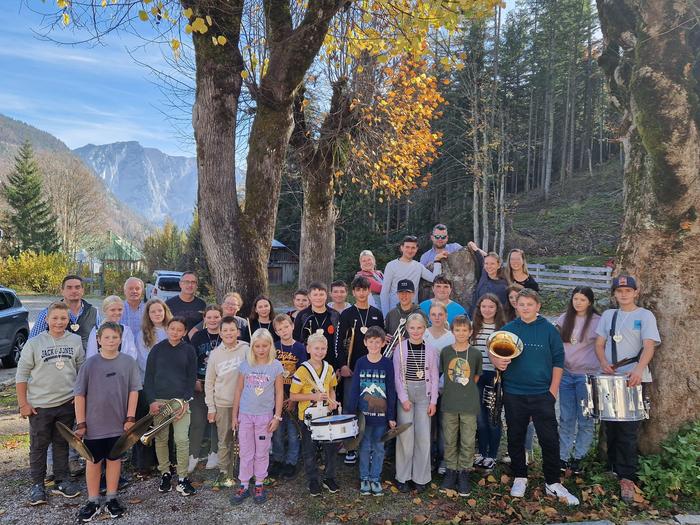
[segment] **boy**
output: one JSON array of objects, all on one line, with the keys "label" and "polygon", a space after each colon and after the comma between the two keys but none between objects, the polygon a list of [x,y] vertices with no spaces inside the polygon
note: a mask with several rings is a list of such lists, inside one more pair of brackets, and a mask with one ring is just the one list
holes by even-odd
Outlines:
[{"label": "boy", "polygon": [[238,379],[238,373],[240,365],[246,358],[248,343],[238,340],[239,334],[237,319],[232,316],[222,318],[220,330],[221,344],[212,351],[207,362],[205,378],[205,402],[207,406],[207,420],[211,423],[216,423],[218,442],[218,462],[219,474],[213,485],[214,488],[230,487],[234,486],[233,473],[233,466],[231,458],[233,439],[231,420],[234,394]]},{"label": "boy", "polygon": [[[327,343],[327,349],[334,349],[335,337],[335,333],[339,319],[339,312],[327,307],[327,289],[325,284],[318,282],[310,283],[309,292],[310,306],[299,312],[294,324],[293,338],[297,341],[308,346],[307,340],[312,333],[321,333],[326,339]],[[333,350],[326,356],[326,360],[337,371],[339,361],[338,357]]]},{"label": "boy", "polygon": [[330,291],[332,301],[327,304],[328,307],[333,309],[340,313],[351,306],[347,301],[348,287],[344,281],[340,280],[336,280],[330,284],[331,293]]},{"label": "boy", "polygon": [[[312,402],[325,405],[329,411],[335,410],[338,405],[335,398],[335,389],[337,382],[333,367],[324,361],[327,352],[328,344],[326,338],[321,333],[314,333],[307,338],[307,348],[310,358],[299,367],[293,376],[290,391],[290,400],[298,403],[298,415],[302,441],[302,451],[307,479],[311,496],[321,496],[321,485],[319,481],[319,471],[316,461],[316,450],[317,444],[311,440],[311,432],[304,422],[305,412]],[[337,445],[330,443],[322,444],[325,457],[325,465],[323,485],[330,493],[336,493],[339,489],[335,479]]]},{"label": "boy", "polygon": [[[285,314],[279,314],[273,320],[273,326],[280,340],[275,343],[277,350],[277,359],[282,363],[284,370],[283,374],[284,394],[283,419],[272,437],[272,456],[273,462],[268,473],[272,477],[279,475],[286,479],[292,479],[296,474],[296,466],[298,462],[300,446],[299,435],[296,423],[295,404],[288,399],[293,376],[300,364],[308,359],[304,345],[292,338],[293,324],[289,316]],[[285,451],[285,432],[286,434],[286,454]]]},{"label": "boy", "polygon": [[395,294],[398,288],[398,282],[405,279],[412,281],[414,291],[418,289],[421,277],[431,283],[435,277],[441,273],[441,264],[437,259],[434,263],[434,271],[430,271],[417,261],[413,259],[416,254],[418,246],[418,242],[415,236],[408,235],[404,237],[400,246],[401,256],[397,259],[390,261],[387,265],[384,272],[384,280],[381,293],[382,312],[385,316],[396,304]]},{"label": "boy", "polygon": [[382,352],[386,334],[380,326],[373,326],[368,329],[363,338],[368,353],[356,362],[351,382],[351,388],[348,398],[347,407],[352,414],[360,410],[365,418],[365,428],[360,447],[360,494],[367,495],[382,496],[381,475],[385,450],[381,438],[388,428],[396,428],[396,398],[393,363],[390,359],[383,357]]},{"label": "boy", "polygon": [[49,445],[53,444],[53,460],[55,480],[55,487],[51,492],[69,498],[74,498],[80,494],[76,484],[70,481],[68,459],[68,445],[55,428],[57,420],[72,429],[75,419],[73,400],[73,389],[79,368],[84,362],[84,352],[81,337],[67,331],[70,318],[69,306],[62,302],[54,302],[47,308],[46,321],[49,331],[42,331],[27,342],[22,350],[16,373],[16,389],[20,415],[24,418],[29,418],[30,434],[30,470],[32,481],[29,497],[29,504],[36,505],[48,502],[44,485],[46,473],[47,452]]},{"label": "boy", "polygon": [[[381,311],[369,305],[370,283],[366,277],[360,276],[354,278],[352,282],[352,290],[356,303],[341,313],[336,333],[335,346],[335,352],[339,357],[339,373],[342,378],[342,400],[347,399],[350,393],[353,373],[357,360],[366,355],[369,351],[365,345],[366,334],[369,328],[374,326],[383,327],[384,321]],[[356,451],[346,451],[345,464],[351,465],[356,463]],[[349,411],[346,406],[343,413],[355,413]]]},{"label": "boy", "polygon": [[308,295],[308,291],[304,289],[299,289],[294,292],[293,298],[293,302],[294,310],[287,311],[287,314],[292,320],[294,322],[299,312],[308,307],[310,303]]},{"label": "boy", "polygon": [[122,434],[134,425],[138,394],[141,387],[140,371],[136,360],[120,350],[123,329],[121,324],[114,322],[104,322],[97,332],[97,341],[100,346],[100,352],[87,360],[80,370],[74,389],[75,399],[76,435],[83,438],[95,461],[86,464],[86,480],[89,500],[78,512],[77,521],[82,523],[90,521],[101,512],[100,495],[100,480],[103,464],[106,460],[106,502],[104,509],[113,518],[121,517],[125,510],[116,498],[121,468],[122,459],[108,460],[111,449]]},{"label": "boy", "polygon": [[411,280],[405,279],[397,282],[397,293],[398,303],[385,317],[385,328],[387,335],[387,344],[391,343],[394,334],[399,325],[401,319],[406,320],[411,313],[419,312],[428,320],[427,316],[423,313],[420,307],[414,302],[415,290],[414,284]]},{"label": "boy", "polygon": [[143,390],[151,414],[157,414],[164,403],[173,398],[181,399],[186,403],[175,420],[155,435],[155,443],[158,466],[161,476],[159,492],[164,493],[172,489],[172,478],[169,468],[169,427],[172,425],[176,450],[179,480],[176,490],[183,496],[188,496],[196,493],[187,476],[189,448],[189,437],[190,415],[188,403],[193,397],[197,371],[197,360],[194,348],[183,340],[187,332],[187,321],[182,317],[172,317],[166,327],[167,338],[154,346],[148,354]]},{"label": "boy", "polygon": [[[650,383],[652,379],[648,366],[660,341],[660,337],[655,317],[649,310],[637,306],[636,301],[639,296],[639,292],[635,278],[626,274],[613,279],[612,290],[618,309],[610,309],[604,312],[597,327],[596,353],[603,373],[607,374],[622,373],[628,374],[628,386],[633,387]],[[614,422],[606,420],[605,425],[607,441],[608,459],[610,466],[620,479],[621,500],[628,502],[633,502],[636,490],[635,482],[637,477],[637,442],[641,421]],[[611,366],[625,358],[635,358],[637,361],[614,370]]]},{"label": "boy", "polygon": [[477,383],[482,371],[482,359],[480,351],[468,344],[472,329],[471,323],[465,315],[460,315],[453,320],[452,329],[456,343],[443,349],[440,354],[440,369],[444,377],[444,387],[441,400],[442,424],[444,443],[444,458],[447,469],[440,488],[441,492],[456,490],[460,496],[468,496],[470,492],[469,469],[472,465],[476,430],[476,416],[480,408],[480,401]]},{"label": "boy", "polygon": [[442,275],[439,275],[434,279],[432,287],[434,298],[426,300],[420,303],[421,310],[429,317],[430,309],[434,302],[440,302],[445,306],[447,314],[447,323],[451,326],[453,319],[460,315],[466,315],[466,311],[461,305],[450,299],[452,289],[452,285],[451,281]]},{"label": "boy", "polygon": [[559,439],[555,405],[564,365],[564,346],[556,328],[543,317],[538,316],[541,305],[540,295],[532,289],[523,289],[518,293],[517,308],[519,318],[505,325],[501,330],[515,333],[523,343],[523,353],[513,360],[488,355],[494,366],[503,372],[504,405],[507,428],[508,449],[515,478],[511,490],[511,496],[523,498],[528,484],[525,450],[525,440],[529,420],[533,420],[542,451],[546,494],[565,499],[569,505],[579,505],[579,500],[560,483],[559,454]]}]

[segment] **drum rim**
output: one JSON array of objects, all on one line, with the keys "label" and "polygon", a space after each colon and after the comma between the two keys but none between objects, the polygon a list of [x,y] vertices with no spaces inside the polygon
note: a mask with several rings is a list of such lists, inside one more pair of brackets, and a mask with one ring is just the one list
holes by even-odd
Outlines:
[{"label": "drum rim", "polygon": [[311,426],[326,426],[330,424],[345,424],[353,420],[357,420],[357,416],[349,414],[343,414],[339,415],[335,415],[325,416],[321,418],[314,419],[310,421]]}]

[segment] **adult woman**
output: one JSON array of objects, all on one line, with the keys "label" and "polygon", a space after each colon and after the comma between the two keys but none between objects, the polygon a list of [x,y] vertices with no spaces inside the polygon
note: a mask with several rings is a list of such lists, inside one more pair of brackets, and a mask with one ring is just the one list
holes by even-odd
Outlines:
[{"label": "adult woman", "polygon": [[371,294],[369,298],[369,305],[381,309],[381,304],[380,295],[383,283],[383,273],[376,269],[376,260],[371,250],[363,250],[359,255],[360,271],[356,272],[356,276],[363,276],[370,280],[370,288]]},{"label": "adult woman", "polygon": [[443,304],[435,302],[430,307],[429,315],[431,324],[429,328],[425,331],[424,336],[425,342],[437,350],[439,356],[440,351],[447,346],[454,344],[455,340],[454,336],[448,328],[446,308]]},{"label": "adult woman", "polygon": [[566,312],[559,317],[555,324],[559,328],[565,349],[565,364],[559,391],[560,399],[559,429],[561,470],[571,469],[574,474],[581,474],[580,461],[588,451],[593,440],[594,422],[592,418],[583,417],[581,401],[587,399],[586,374],[598,374],[600,365],[595,353],[596,330],[600,317],[594,306],[594,295],[591,287],[581,286],[573,289]]},{"label": "adult woman", "polygon": [[513,321],[517,316],[516,305],[517,307],[517,298],[518,294],[524,287],[519,284],[515,283],[508,286],[506,290],[508,295],[508,299],[507,303],[503,305],[505,320],[507,322]]},{"label": "adult woman", "polygon": [[254,299],[251,313],[248,319],[248,333],[249,337],[258,329],[263,328],[269,331],[272,335],[275,342],[279,341],[279,337],[274,330],[272,324],[272,320],[275,316],[274,308],[269,298],[263,295],[259,295]]},{"label": "adult woman", "polygon": [[482,250],[471,240],[468,244],[468,248],[473,251],[476,257],[481,273],[480,277],[474,289],[471,313],[473,318],[476,303],[481,296],[487,293],[492,293],[498,298],[502,305],[506,303],[508,299],[506,290],[509,284],[507,279],[499,256],[494,252],[486,252]]},{"label": "adult woman", "polygon": [[515,284],[519,284],[525,288],[529,288],[539,292],[539,285],[533,277],[529,274],[526,262],[524,250],[517,248],[510,251],[507,257],[507,275],[510,282]]},{"label": "adult woman", "polygon": [[[236,292],[230,292],[224,295],[221,305],[222,313],[222,317],[234,317],[238,326],[239,340],[248,340],[248,328],[247,320],[237,315],[238,311],[242,308],[243,302],[241,295]],[[188,334],[189,339],[191,340],[197,332],[203,329],[204,325],[204,319],[192,328]]]}]

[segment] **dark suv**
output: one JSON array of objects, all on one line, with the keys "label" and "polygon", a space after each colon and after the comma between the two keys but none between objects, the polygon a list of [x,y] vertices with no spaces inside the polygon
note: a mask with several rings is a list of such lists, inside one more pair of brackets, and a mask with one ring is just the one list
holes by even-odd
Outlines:
[{"label": "dark suv", "polygon": [[0,356],[2,364],[5,368],[11,368],[16,367],[20,357],[21,351],[28,337],[29,332],[28,319],[28,310],[24,307],[14,291],[8,288],[0,286]]}]

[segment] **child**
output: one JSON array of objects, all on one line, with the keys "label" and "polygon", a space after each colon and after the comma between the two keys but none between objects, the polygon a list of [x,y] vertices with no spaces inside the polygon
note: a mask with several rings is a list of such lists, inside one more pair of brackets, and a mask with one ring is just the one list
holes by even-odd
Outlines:
[{"label": "child", "polygon": [[[300,364],[307,359],[306,349],[303,344],[293,339],[293,324],[289,316],[285,314],[278,314],[273,321],[273,325],[280,339],[276,344],[277,352],[277,359],[281,362],[284,369],[284,401],[283,420],[272,438],[272,453],[273,463],[270,469],[270,476],[280,475],[288,480],[296,475],[296,466],[298,462],[300,449],[300,439],[296,421],[296,404],[288,399],[293,376]],[[285,445],[285,432],[286,434],[286,448]]]},{"label": "child", "polygon": [[[327,349],[334,350],[335,338],[335,333],[339,319],[339,313],[333,309],[327,307],[327,289],[325,284],[318,282],[314,282],[309,285],[309,292],[310,306],[299,313],[295,321],[293,335],[294,339],[303,343],[308,347],[308,337],[314,333],[321,333],[326,339],[327,343]],[[339,357],[332,351],[326,355],[326,360],[335,370],[339,369]]]},{"label": "child", "polygon": [[278,336],[273,332],[272,320],[275,316],[274,308],[269,298],[265,296],[261,295],[255,298],[253,302],[252,310],[248,319],[248,334],[252,341],[252,334],[260,328],[268,330],[273,338],[274,342],[278,340]]},{"label": "child", "polygon": [[154,346],[149,352],[143,389],[151,414],[158,414],[162,404],[173,398],[184,400],[185,404],[175,420],[155,435],[155,447],[161,479],[159,489],[161,493],[169,492],[172,488],[172,478],[169,468],[169,427],[172,426],[177,459],[179,481],[176,489],[183,496],[188,496],[196,493],[187,476],[190,416],[188,403],[193,397],[197,371],[197,360],[194,348],[190,344],[183,342],[187,328],[187,322],[184,317],[175,316],[169,320],[166,330],[167,338]]},{"label": "child", "polygon": [[230,487],[234,484],[233,480],[231,454],[233,445],[232,422],[232,411],[234,395],[237,384],[240,366],[246,358],[249,347],[247,343],[238,340],[239,332],[237,319],[232,316],[222,318],[220,330],[221,343],[211,353],[207,362],[204,387],[205,395],[205,401],[208,411],[207,418],[210,423],[216,423],[218,438],[218,462],[219,474],[213,485],[215,488]]},{"label": "child", "polygon": [[423,492],[431,479],[431,417],[435,414],[438,397],[439,367],[437,350],[425,343],[423,336],[428,325],[422,313],[413,313],[408,318],[406,325],[407,339],[403,340],[393,353],[393,362],[397,395],[402,407],[398,411],[397,423],[401,424],[412,422],[413,424],[408,430],[399,435],[396,447],[396,477],[398,490],[405,493],[410,490],[408,482],[412,480],[418,493]]},{"label": "child", "polygon": [[441,491],[456,490],[460,496],[466,496],[470,494],[469,469],[472,465],[476,426],[476,415],[479,410],[479,394],[477,382],[482,370],[482,354],[468,342],[473,328],[465,314],[453,320],[452,326],[455,342],[440,352],[440,367],[445,379],[441,402],[443,436],[444,440],[444,457],[447,469],[441,486]]},{"label": "child", "polygon": [[310,303],[308,295],[308,291],[304,289],[299,289],[294,292],[293,298],[293,302],[294,310],[287,311],[287,315],[291,318],[294,323],[298,314],[300,312],[306,308],[310,305]]},{"label": "child", "polygon": [[141,380],[138,364],[133,358],[118,350],[122,339],[122,324],[108,321],[101,325],[97,332],[97,341],[100,346],[100,352],[87,360],[80,370],[75,386],[75,415],[77,423],[76,435],[83,438],[95,461],[86,464],[86,479],[89,501],[78,511],[77,522],[89,522],[101,512],[100,497],[100,479],[102,471],[102,465],[106,460],[106,503],[103,508],[113,518],[121,517],[125,510],[116,498],[121,468],[122,459],[108,460],[110,451],[122,433],[134,425]]},{"label": "child", "polygon": [[[310,358],[299,367],[293,377],[290,389],[290,400],[299,402],[298,411],[302,441],[302,450],[306,474],[311,496],[321,496],[321,485],[319,481],[319,471],[316,461],[316,444],[312,441],[310,431],[304,422],[305,410],[310,406],[311,402],[320,403],[327,407],[330,412],[338,407],[335,396],[335,389],[337,382],[333,367],[324,361],[329,343],[322,333],[313,333],[307,339],[307,348]],[[330,493],[336,493],[339,489],[335,479],[337,445],[328,443],[322,445],[325,457],[325,465],[323,485]]]},{"label": "child", "polygon": [[417,312],[422,313],[422,309],[414,302],[415,294],[415,290],[414,283],[410,280],[406,279],[398,282],[397,287],[397,302],[396,307],[391,310],[385,316],[385,330],[387,334],[387,343],[390,343],[402,319],[407,319],[412,313]]},{"label": "child", "polygon": [[434,280],[432,287],[434,298],[426,300],[420,303],[421,310],[428,316],[430,316],[430,308],[435,303],[440,303],[445,307],[448,325],[451,325],[454,318],[460,315],[466,315],[465,309],[459,304],[450,298],[452,291],[452,283],[449,279],[442,275],[437,275]]},{"label": "child", "polygon": [[29,418],[30,436],[30,473],[32,481],[29,497],[30,506],[47,502],[44,480],[46,475],[47,449],[52,443],[55,487],[51,492],[71,499],[81,494],[76,485],[70,480],[68,461],[68,445],[55,428],[55,424],[58,420],[71,429],[74,423],[73,389],[79,368],[85,362],[81,336],[67,332],[69,321],[69,308],[64,302],[54,302],[47,308],[46,321],[49,330],[41,332],[26,343],[22,350],[16,373],[16,390],[20,414],[24,418]]},{"label": "child", "polygon": [[330,288],[332,301],[327,304],[328,307],[340,313],[351,306],[347,301],[348,287],[344,281],[340,280],[332,281]]},{"label": "child", "polygon": [[382,356],[386,333],[380,326],[371,326],[364,335],[364,344],[368,351],[367,355],[359,359],[355,365],[352,378],[352,386],[346,408],[353,412],[361,411],[365,418],[365,428],[360,447],[360,494],[367,495],[382,496],[381,475],[385,450],[381,438],[388,428],[396,427],[395,404],[394,370],[391,360]]},{"label": "child", "polygon": [[[124,303],[118,296],[114,295],[105,298],[102,303],[103,321],[119,323],[121,319],[124,309]],[[133,358],[138,361],[138,352],[136,347],[135,336],[129,327],[122,324],[123,330],[122,342],[119,348],[120,351]],[[85,356],[87,360],[98,353],[99,347],[96,336],[97,332],[97,327],[93,327],[88,337],[88,341]]]},{"label": "child", "polygon": [[282,420],[283,390],[283,366],[277,359],[272,336],[267,329],[258,329],[253,333],[245,361],[241,363],[232,409],[232,427],[234,431],[239,429],[240,459],[239,479],[240,487],[231,499],[231,504],[236,505],[240,504],[250,495],[249,484],[251,478],[255,475],[255,490],[253,499],[256,504],[263,504],[267,498],[263,485],[268,473],[269,457],[272,436]]}]

